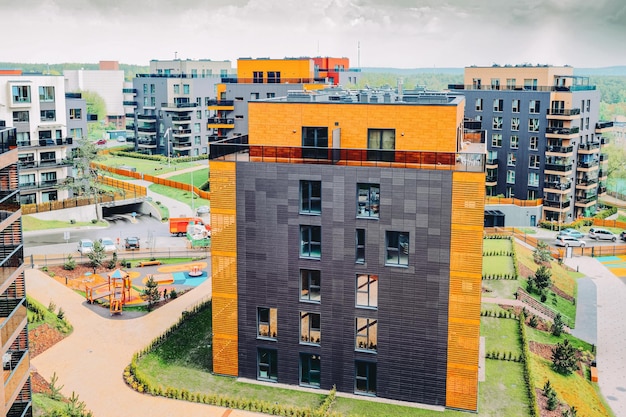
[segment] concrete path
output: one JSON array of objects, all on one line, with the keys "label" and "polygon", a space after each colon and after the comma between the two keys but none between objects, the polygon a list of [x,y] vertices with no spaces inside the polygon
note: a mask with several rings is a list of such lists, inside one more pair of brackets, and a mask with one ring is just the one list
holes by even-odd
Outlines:
[{"label": "concrete path", "polygon": [[211,279],[196,288],[149,314],[138,318],[128,319],[123,316],[104,317],[90,310],[85,304],[84,298],[36,269],[30,269],[25,272],[28,294],[45,305],[52,301],[64,309],[67,320],[74,326],[73,334],[31,360],[31,364],[47,381],[55,372],[58,377],[58,384],[63,385],[62,394],[69,397],[74,391],[93,413],[94,417],[111,417],[141,415],[156,417],[184,416],[189,417],[226,417],[263,416],[263,414],[181,401],[137,393],[126,386],[123,379],[124,368],[129,364],[134,353],[143,348],[178,320],[183,311],[203,300],[211,294]]},{"label": "concrete path", "polygon": [[581,278],[577,280],[578,286],[576,305],[576,327],[570,332],[576,337],[592,344],[597,345],[597,327],[598,323],[597,314],[597,290],[595,282],[590,278]]},{"label": "concrete path", "polygon": [[598,382],[601,392],[607,400],[616,417],[626,417],[626,281],[617,277],[607,268],[595,258],[585,257],[565,258],[566,265],[578,270],[592,280],[597,289],[597,358]]}]

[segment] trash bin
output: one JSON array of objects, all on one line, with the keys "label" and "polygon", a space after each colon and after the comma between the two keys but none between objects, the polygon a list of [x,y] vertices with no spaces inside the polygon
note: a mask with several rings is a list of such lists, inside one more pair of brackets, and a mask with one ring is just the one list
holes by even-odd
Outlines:
[{"label": "trash bin", "polygon": [[131,263],[132,262],[128,261],[126,263],[126,268],[131,268]]}]

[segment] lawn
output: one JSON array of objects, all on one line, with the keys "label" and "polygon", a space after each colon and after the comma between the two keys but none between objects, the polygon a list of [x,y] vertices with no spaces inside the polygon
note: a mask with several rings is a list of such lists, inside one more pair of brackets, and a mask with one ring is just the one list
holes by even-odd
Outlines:
[{"label": "lawn", "polygon": [[523,365],[520,363],[497,360],[486,360],[485,364],[487,377],[485,382],[481,382],[479,388],[479,417],[526,417],[530,415],[527,397],[523,375]]},{"label": "lawn", "polygon": [[[158,184],[153,184],[149,186],[150,190],[156,193],[176,200],[186,204],[190,206],[192,205],[192,193],[188,191],[178,189]],[[194,196],[194,207],[196,208],[202,206],[210,206],[210,201],[205,199],[199,198],[196,196]],[[159,202],[155,197],[155,201]]]},{"label": "lawn", "polygon": [[22,218],[22,223],[23,231],[30,231],[54,229],[65,228],[71,228],[91,226],[104,227],[108,226],[107,222],[99,221],[95,223],[91,222],[75,222],[60,220],[44,220],[28,215],[24,215]]},{"label": "lawn", "polygon": [[510,252],[512,249],[512,244],[511,240],[507,239],[483,239],[483,253],[500,252],[504,251],[505,252]]},{"label": "lawn", "polygon": [[199,188],[200,186],[208,181],[208,175],[209,171],[207,166],[207,168],[199,169],[192,172],[187,172],[183,173],[173,176],[167,178],[177,182],[188,184],[192,184],[192,179],[194,186]]},{"label": "lawn", "polygon": [[514,357],[518,357],[522,353],[519,339],[519,325],[518,320],[506,318],[482,317],[481,322],[480,334],[485,338],[485,352],[492,352],[494,351],[507,353],[511,352]]},{"label": "lawn", "polygon": [[199,161],[176,163],[178,162],[171,162],[168,167],[167,161],[155,161],[146,159],[126,157],[126,156],[103,155],[103,158],[96,161],[98,163],[104,165],[118,168],[122,166],[128,166],[133,167],[140,173],[155,175],[159,175],[187,168],[198,165]]},{"label": "lawn", "polygon": [[499,274],[502,275],[513,275],[515,272],[513,264],[513,259],[509,256],[483,256],[483,275],[491,276]]}]

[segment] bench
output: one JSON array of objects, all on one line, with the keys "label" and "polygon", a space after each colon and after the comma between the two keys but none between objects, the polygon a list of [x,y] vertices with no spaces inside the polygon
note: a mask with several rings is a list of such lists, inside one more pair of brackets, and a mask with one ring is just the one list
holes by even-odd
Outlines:
[{"label": "bench", "polygon": [[139,264],[140,267],[151,266],[157,265],[161,265],[161,261],[157,260],[153,260],[155,261],[141,261]]}]

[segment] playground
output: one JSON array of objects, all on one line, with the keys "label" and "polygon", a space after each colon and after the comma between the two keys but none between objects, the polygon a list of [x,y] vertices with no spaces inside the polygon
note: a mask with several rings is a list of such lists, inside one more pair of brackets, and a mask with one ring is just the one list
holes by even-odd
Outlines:
[{"label": "playground", "polygon": [[85,269],[69,276],[60,271],[54,275],[56,280],[77,291],[83,293],[88,304],[97,304],[109,309],[110,315],[122,314],[125,306],[142,306],[148,303],[140,296],[150,276],[152,276],[163,299],[173,291],[178,294],[188,291],[203,283],[207,278],[207,262],[197,261],[188,263],[160,265],[152,263],[148,266],[133,268],[121,268],[93,273]]}]

